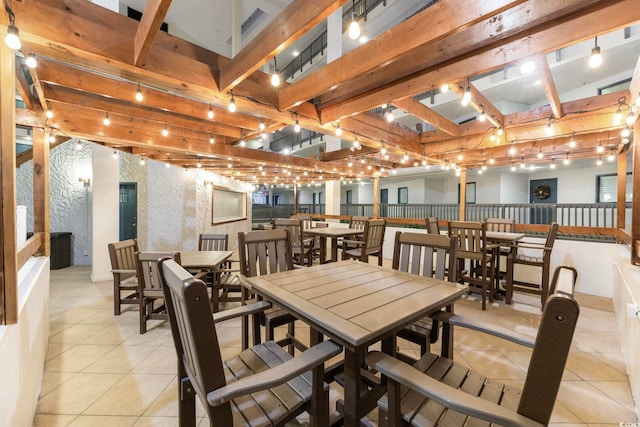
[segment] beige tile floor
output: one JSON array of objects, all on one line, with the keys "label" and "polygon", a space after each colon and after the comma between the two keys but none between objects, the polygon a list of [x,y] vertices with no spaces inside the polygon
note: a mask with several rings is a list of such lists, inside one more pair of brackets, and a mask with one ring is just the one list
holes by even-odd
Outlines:
[{"label": "beige tile floor", "polygon": [[[113,316],[111,282],[91,283],[89,267],[71,267],[51,272],[51,298],[50,303],[51,333],[41,394],[34,422],[34,426],[176,426],[177,420],[175,369],[176,364],[169,326],[165,322],[154,321],[149,332],[143,335],[138,334],[138,314],[135,306],[128,306],[121,316]],[[578,294],[581,307],[581,315],[563,380],[551,421],[552,425],[571,427],[582,425],[618,425],[623,422],[638,422],[635,412],[610,300]],[[471,331],[457,329],[455,339],[455,359],[493,378],[514,384],[523,384],[530,352],[515,345]],[[513,307],[497,304],[482,312],[478,298],[465,298],[455,305],[457,311],[522,331],[534,333],[539,320],[537,299],[521,295]],[[240,326],[238,322],[231,321],[219,325],[219,338],[223,347],[223,357],[228,357],[239,351]],[[401,344],[401,350],[416,353],[411,345]],[[200,425],[209,425],[199,408]],[[332,400],[339,396],[339,388],[332,388]],[[305,335],[302,329],[297,335]]]}]

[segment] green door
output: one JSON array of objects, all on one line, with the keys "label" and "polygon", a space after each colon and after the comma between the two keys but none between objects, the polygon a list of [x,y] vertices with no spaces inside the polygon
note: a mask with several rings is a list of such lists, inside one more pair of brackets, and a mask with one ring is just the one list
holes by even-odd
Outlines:
[{"label": "green door", "polygon": [[137,183],[120,183],[119,196],[119,235],[121,241],[134,238],[137,238]]}]

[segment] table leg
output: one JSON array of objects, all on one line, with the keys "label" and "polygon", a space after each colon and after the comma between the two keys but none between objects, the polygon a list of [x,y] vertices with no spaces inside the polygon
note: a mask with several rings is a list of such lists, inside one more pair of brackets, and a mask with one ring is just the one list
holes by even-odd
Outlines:
[{"label": "table leg", "polygon": [[[453,360],[453,348],[454,330],[453,326],[446,322],[443,322],[442,331],[442,336],[441,355],[444,357],[449,358]],[[453,304],[446,306],[445,310],[448,312],[453,313],[454,309]]]},{"label": "table leg", "polygon": [[326,236],[319,236],[320,238],[320,264],[323,264],[327,262],[326,255]]},{"label": "table leg", "polygon": [[359,403],[361,399],[362,385],[360,370],[364,361],[363,352],[359,350],[354,351],[345,348],[344,375],[344,426],[358,426],[362,414],[359,414]]},{"label": "table leg", "polygon": [[336,263],[338,259],[337,255],[338,245],[338,238],[336,237],[332,237],[331,240],[331,261]]}]

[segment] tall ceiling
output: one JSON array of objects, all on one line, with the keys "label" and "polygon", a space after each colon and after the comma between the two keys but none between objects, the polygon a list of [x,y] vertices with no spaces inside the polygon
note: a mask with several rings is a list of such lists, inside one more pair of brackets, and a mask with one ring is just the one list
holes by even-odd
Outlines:
[{"label": "tall ceiling", "polygon": [[[640,93],[640,3],[636,0],[486,0],[473,2],[388,0],[372,6],[364,20],[361,1],[355,2],[364,39],[353,41],[345,34],[329,33],[329,48],[315,49],[312,59],[276,88],[269,83],[274,56],[281,71],[327,29],[327,18],[334,13],[350,15],[352,3],[345,0],[246,0],[234,2],[217,0],[127,0],[120,3],[119,13],[84,0],[5,0],[14,12],[22,43],[20,59],[34,53],[38,59],[38,68],[17,67],[17,91],[26,106],[17,110],[17,124],[53,133],[58,142],[74,136],[145,157],[186,167],[201,167],[248,182],[285,183],[299,176],[298,183],[347,177],[386,176],[390,170],[424,164],[446,164],[465,169],[519,162],[550,163],[553,159],[597,157],[600,144],[607,153],[620,149],[629,141],[620,136],[625,124],[614,121],[618,108],[626,115]],[[586,64],[596,38],[605,62],[594,70]],[[466,85],[471,93],[471,102],[464,108],[460,101]],[[141,22],[127,16],[128,7],[143,12]],[[390,104],[394,121],[385,120],[383,104]],[[535,70],[522,73],[521,64],[532,61]],[[226,108],[233,97],[238,110],[232,113]],[[133,99],[138,87],[145,97],[141,102]],[[5,13],[0,20],[4,33],[9,20]],[[299,135],[292,129],[297,120],[303,130]],[[158,31],[162,22],[168,23],[168,32]],[[342,130],[341,142],[334,136],[338,127]],[[486,112],[487,121],[479,121],[480,111]],[[327,64],[328,53],[339,57]],[[45,118],[47,108],[55,115]],[[102,123],[107,114],[111,124]]]}]

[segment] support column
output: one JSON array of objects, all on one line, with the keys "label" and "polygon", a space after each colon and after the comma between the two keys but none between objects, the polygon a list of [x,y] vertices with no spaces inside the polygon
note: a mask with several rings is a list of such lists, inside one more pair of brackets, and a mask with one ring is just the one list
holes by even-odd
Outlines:
[{"label": "support column", "polygon": [[16,178],[15,113],[16,74],[15,69],[15,51],[6,46],[5,42],[0,42],[0,104],[0,189],[1,193],[0,204],[1,217],[0,230],[0,323],[15,324],[18,320],[18,270],[17,247]]},{"label": "support column", "polygon": [[34,233],[43,233],[43,238],[42,245],[38,251],[38,255],[43,256],[50,256],[50,199],[49,162],[50,154],[49,145],[44,128],[33,128],[33,179]]},{"label": "support column", "polygon": [[640,265],[640,137],[638,137],[638,132],[640,132],[640,125],[638,121],[636,121],[632,137],[633,163],[632,170],[633,168],[633,177],[631,231],[631,263],[635,265]]},{"label": "support column", "polygon": [[618,153],[617,184],[617,211],[616,224],[617,228],[621,228],[624,229],[626,224],[626,174],[627,166],[628,144]]},{"label": "support column", "polygon": [[294,183],[293,189],[294,197],[293,195],[294,201],[294,214],[296,214],[298,213],[298,209],[299,185],[297,182],[295,185]]},{"label": "support column", "polygon": [[242,35],[241,31],[242,21],[242,0],[232,0],[232,14],[231,18],[232,22],[231,49],[231,59],[242,49]]},{"label": "support column", "polygon": [[466,169],[461,169],[460,174],[460,193],[459,216],[459,221],[466,221],[466,185],[467,173]]},{"label": "support column", "polygon": [[[327,63],[328,63],[342,56],[342,7],[327,17]],[[325,184],[325,214],[332,215],[340,215],[340,206],[341,184],[339,180],[334,181],[327,181]],[[326,135],[325,150],[327,152],[341,150],[341,139],[337,137]],[[337,220],[330,220],[336,223]]]},{"label": "support column", "polygon": [[380,217],[380,178],[379,176],[375,176],[374,178],[373,176],[373,215],[376,219]]}]

